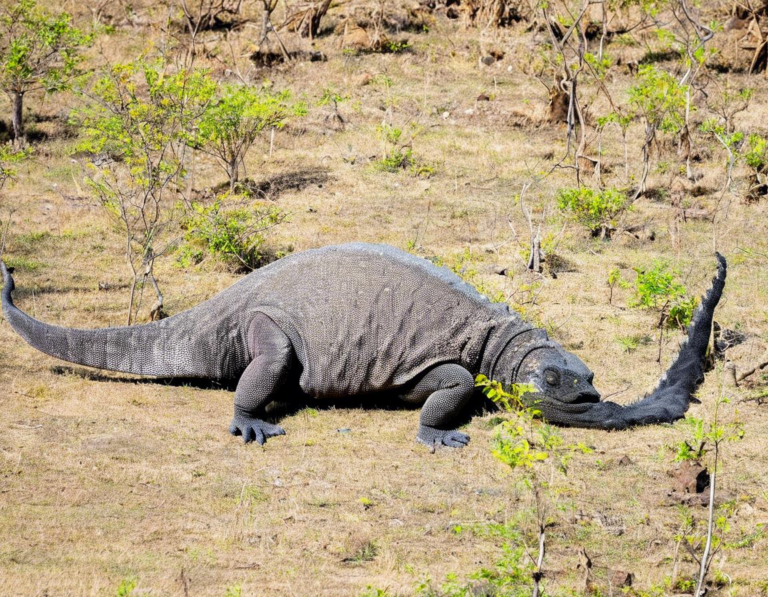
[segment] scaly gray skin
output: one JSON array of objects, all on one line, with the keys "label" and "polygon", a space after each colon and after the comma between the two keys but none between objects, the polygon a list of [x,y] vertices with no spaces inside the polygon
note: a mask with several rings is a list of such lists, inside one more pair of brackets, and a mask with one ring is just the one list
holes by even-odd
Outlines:
[{"label": "scaly gray skin", "polygon": [[312,250],[287,257],[253,273],[203,304],[168,319],[139,326],[86,330],[63,328],[39,322],[19,310],[12,301],[14,282],[4,264],[0,264],[4,281],[2,297],[4,317],[23,339],[41,351],[67,361],[109,370],[161,377],[194,377],[218,380],[238,379],[231,433],[262,445],[268,438],[285,433],[281,427],[262,421],[267,405],[297,390],[319,399],[394,391],[406,402],[423,405],[417,439],[425,444],[461,447],[469,442],[469,436],[453,429],[457,416],[474,393],[474,377],[481,373],[505,383],[527,383],[538,390],[525,398],[536,404],[550,423],[618,430],[634,425],[675,421],[686,412],[691,395],[703,376],[703,363],[715,309],[725,284],[726,262],[720,255],[718,273],[690,325],[688,341],[655,392],[628,407],[600,400],[592,382],[594,376],[584,363],[503,305],[494,304],[447,269],[384,245],[351,244]]}]

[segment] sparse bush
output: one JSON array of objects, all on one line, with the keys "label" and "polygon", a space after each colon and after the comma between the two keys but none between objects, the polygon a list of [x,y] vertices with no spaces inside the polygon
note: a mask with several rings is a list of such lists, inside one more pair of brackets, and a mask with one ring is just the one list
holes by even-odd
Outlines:
[{"label": "sparse bush", "polygon": [[608,189],[601,191],[584,187],[560,190],[558,194],[558,206],[562,211],[569,212],[576,221],[587,228],[593,237],[598,237],[602,239],[609,239],[616,228],[618,219],[631,207],[629,198],[623,193],[615,189]]},{"label": "sparse bush", "polygon": [[422,132],[422,128],[416,125],[410,125],[407,135],[405,129],[384,122],[376,128],[377,137],[382,141],[382,157],[375,162],[376,167],[386,172],[395,173],[406,169],[414,176],[430,177],[435,171],[433,166],[419,161],[414,157],[412,147],[413,140]]},{"label": "sparse bush", "polygon": [[34,0],[18,0],[0,7],[0,87],[12,100],[12,121],[15,141],[18,146],[24,141],[23,114],[23,102],[25,95],[31,92],[43,90],[48,93],[65,89],[74,77],[80,74],[81,49],[91,43],[92,38],[72,25],[70,14],[52,15],[40,8]]},{"label": "sparse bush", "polygon": [[184,241],[180,247],[177,259],[184,268],[200,263],[206,254],[215,257],[237,269],[253,270],[262,264],[265,256],[264,249],[265,235],[268,230],[285,220],[285,213],[275,206],[261,207],[234,204],[225,197],[217,200],[211,205],[205,206],[197,204],[193,205],[193,215],[182,224],[185,229]]},{"label": "sparse bush", "polygon": [[747,143],[744,152],[744,160],[747,165],[754,170],[756,175],[765,173],[768,162],[768,139],[756,134],[750,134],[747,139]]},{"label": "sparse bush", "polygon": [[326,119],[336,120],[342,127],[345,123],[345,119],[341,115],[339,111],[339,105],[349,100],[349,96],[340,94],[330,87],[324,88],[321,96],[317,103],[318,106],[327,106],[331,107],[331,112],[326,117]]}]

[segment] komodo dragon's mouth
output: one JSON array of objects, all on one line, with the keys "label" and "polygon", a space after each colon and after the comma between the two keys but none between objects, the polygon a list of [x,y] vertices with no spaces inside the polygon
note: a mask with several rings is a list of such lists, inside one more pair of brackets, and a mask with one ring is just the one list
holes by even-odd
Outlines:
[{"label": "komodo dragon's mouth", "polygon": [[525,394],[522,398],[526,404],[540,409],[548,420],[555,422],[549,413],[553,411],[557,411],[571,413],[583,413],[589,411],[594,405],[600,401],[600,396],[593,392],[581,392],[572,400],[568,402],[564,402],[558,399],[552,397],[543,392],[533,392]]}]

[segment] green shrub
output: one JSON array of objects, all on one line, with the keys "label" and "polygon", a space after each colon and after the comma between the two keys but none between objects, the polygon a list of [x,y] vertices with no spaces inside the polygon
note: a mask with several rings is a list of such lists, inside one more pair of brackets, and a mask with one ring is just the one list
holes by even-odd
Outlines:
[{"label": "green shrub", "polygon": [[689,325],[697,304],[696,298],[687,296],[686,287],[676,279],[676,272],[672,271],[668,263],[661,260],[653,261],[652,267],[644,269],[635,268],[637,275],[633,287],[634,295],[630,302],[630,306],[656,310],[660,315],[659,326],[684,329]]},{"label": "green shrub", "polygon": [[208,255],[215,257],[237,270],[252,270],[262,265],[265,257],[264,245],[266,232],[272,227],[281,223],[286,217],[283,211],[275,207],[255,207],[233,204],[225,197],[216,200],[212,205],[206,206],[193,204],[193,214],[182,225],[186,230],[183,242],[179,248],[177,260],[184,268],[198,264]]},{"label": "green shrub", "polygon": [[0,144],[0,191],[7,181],[15,179],[16,173],[13,165],[21,161],[30,155],[31,150],[16,150],[9,144]]},{"label": "green shrub", "polygon": [[129,597],[133,594],[135,589],[137,585],[137,580],[134,578],[124,578],[120,583],[115,593],[116,597]]},{"label": "green shrub", "polygon": [[748,136],[745,150],[743,154],[746,164],[757,173],[764,173],[768,162],[768,139],[756,134],[752,134]]},{"label": "green shrub", "polygon": [[384,147],[382,158],[377,163],[378,167],[383,170],[389,172],[396,172],[400,170],[409,168],[414,164],[411,147],[402,141],[404,132],[402,128],[396,127],[387,123],[383,123],[376,128],[377,135],[382,142]]},{"label": "green shrub", "polygon": [[569,212],[576,221],[587,228],[593,237],[609,238],[615,229],[618,218],[626,211],[631,208],[631,202],[626,195],[615,189],[595,190],[584,187],[559,190],[558,196],[558,208],[565,212]]}]

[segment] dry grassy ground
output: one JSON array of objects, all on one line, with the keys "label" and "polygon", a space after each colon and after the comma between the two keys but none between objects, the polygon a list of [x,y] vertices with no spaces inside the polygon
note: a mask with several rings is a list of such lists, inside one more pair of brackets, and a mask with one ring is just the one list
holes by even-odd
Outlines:
[{"label": "dry grassy ground", "polygon": [[[426,576],[440,584],[450,572],[461,578],[500,559],[502,539],[466,529],[530,514],[530,496],[490,453],[493,413],[475,417],[466,428],[473,440],[467,449],[430,452],[415,442],[417,411],[310,408],[283,420],[287,434],[261,447],[243,444],[226,433],[232,406],[231,391],[171,386],[71,368],[30,348],[0,319],[0,594],[11,596],[113,595],[134,578],[136,595],[235,595],[329,596],[358,595],[369,585],[408,596]],[[307,183],[274,194],[273,200],[292,215],[269,242],[296,250],[353,240],[388,243],[455,264],[463,260],[473,280],[504,295],[595,369],[598,389],[626,403],[651,387],[674,353],[681,335],[667,337],[659,366],[655,340],[626,353],[616,338],[655,334],[655,314],[626,307],[629,292],[620,289],[608,303],[607,272],[618,266],[629,280],[633,269],[662,256],[678,267],[691,293],[704,291],[714,270],[714,248],[731,260],[726,294],[715,317],[723,326],[749,333],[749,341],[728,355],[743,372],[764,353],[768,317],[766,201],[749,204],[729,195],[717,204],[724,175],[721,152],[713,145],[705,162],[695,164],[704,194],[684,196],[691,205],[718,212],[717,221],[676,222],[668,201],[640,199],[628,222],[646,222],[656,233],[654,242],[622,236],[608,243],[593,240],[553,211],[555,189],[574,184],[572,173],[559,169],[527,190],[527,203],[557,239],[557,254],[570,265],[555,278],[524,273],[527,225],[514,197],[532,176],[549,169],[566,144],[562,125],[517,125],[519,114],[544,112],[545,88],[521,72],[515,48],[525,43],[522,31],[501,32],[495,43],[510,49],[500,64],[479,68],[478,33],[439,19],[427,33],[409,34],[412,52],[352,55],[336,48],[334,35],[323,35],[314,44],[329,60],[245,74],[257,81],[264,77],[314,102],[328,85],[351,97],[339,108],[348,124],[343,132],[330,126],[321,107],[277,136],[271,159],[262,144],[248,157],[248,175],[257,180],[302,174]],[[671,575],[684,512],[664,501],[671,487],[672,447],[684,436],[680,423],[616,433],[563,429],[565,440],[593,446],[594,452],[577,458],[568,473],[550,531],[545,573],[550,590],[583,594],[583,571],[577,568],[581,548],[592,558],[595,582],[605,595],[621,593],[607,583],[615,569],[633,572],[637,589],[645,591]],[[55,120],[34,125],[52,134],[20,169],[18,183],[2,193],[2,208],[16,208],[5,258],[17,267],[18,304],[35,317],[59,325],[90,327],[122,324],[127,300],[127,271],[121,259],[121,238],[83,187],[81,167],[68,156],[74,141],[60,135],[63,125]],[[728,580],[717,594],[750,597],[768,592],[768,458],[768,409],[750,400],[760,388],[728,389],[734,403],[727,411],[744,422],[745,440],[727,446],[720,478],[723,495],[736,501],[727,544],[713,566]],[[369,161],[382,153],[374,129],[388,113],[396,124],[417,120],[425,131],[413,141],[414,156],[435,168],[430,178],[377,171]],[[237,279],[210,261],[184,272],[169,257],[158,266],[170,313],[193,306]],[[159,34],[152,28],[121,27],[98,40],[89,61],[132,57]],[[739,129],[764,131],[768,107],[764,78],[735,74],[730,81],[757,89],[751,109],[737,118]],[[721,379],[719,369],[709,374],[691,415],[709,418]],[[57,117],[77,101],[61,95],[27,102],[34,111]],[[619,135],[607,139],[605,162],[617,172],[624,168]],[[637,123],[630,131],[633,168],[637,168],[642,131]],[[609,84],[618,98],[631,81],[620,67]],[[677,566],[681,575],[693,575],[693,561],[681,548]],[[672,189],[674,175],[655,172],[652,184]],[[208,164],[197,180],[219,181],[222,175]],[[245,48],[256,30],[245,29],[237,41]],[[493,102],[477,104],[479,93],[493,94]],[[691,508],[699,521],[705,509]],[[507,278],[492,272],[508,267]],[[114,289],[99,292],[100,281]]]}]

